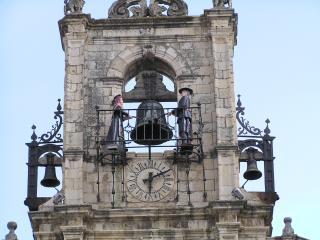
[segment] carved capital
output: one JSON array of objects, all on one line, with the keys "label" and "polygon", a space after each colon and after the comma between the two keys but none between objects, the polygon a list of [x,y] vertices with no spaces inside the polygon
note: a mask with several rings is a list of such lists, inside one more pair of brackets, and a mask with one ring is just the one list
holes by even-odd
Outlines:
[{"label": "carved capital", "polygon": [[119,18],[142,17],[148,17],[171,16],[184,16],[188,15],[188,7],[186,3],[182,0],[151,0],[149,6],[146,0],[118,0],[113,3],[108,12],[109,18]]}]

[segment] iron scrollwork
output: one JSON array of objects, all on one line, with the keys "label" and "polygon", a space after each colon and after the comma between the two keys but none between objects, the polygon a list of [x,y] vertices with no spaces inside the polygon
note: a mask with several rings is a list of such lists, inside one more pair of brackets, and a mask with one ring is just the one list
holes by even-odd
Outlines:
[{"label": "iron scrollwork", "polygon": [[165,16],[165,14],[168,16],[184,16],[188,15],[188,7],[186,3],[182,0],[151,0],[149,7],[146,0],[119,0],[114,2],[110,8],[108,12],[109,18],[119,18],[142,17],[152,17]]},{"label": "iron scrollwork", "polygon": [[262,135],[262,131],[260,129],[250,125],[249,121],[244,118],[243,115],[245,115],[244,111],[245,109],[242,105],[240,98],[240,95],[238,95],[238,100],[236,110],[236,118],[241,127],[238,128],[238,136],[240,136],[245,135],[249,133],[254,135],[256,136],[260,136]]},{"label": "iron scrollwork", "polygon": [[[44,134],[39,137],[40,143],[48,143],[52,141],[53,140],[58,143],[61,142],[63,142],[62,136],[59,132],[63,123],[62,116],[64,112],[62,110],[61,103],[60,105],[61,99],[58,99],[58,102],[57,111],[53,112],[55,113],[54,119],[56,119],[57,120],[55,124],[53,125],[51,130]],[[31,128],[35,129],[35,125]]]}]

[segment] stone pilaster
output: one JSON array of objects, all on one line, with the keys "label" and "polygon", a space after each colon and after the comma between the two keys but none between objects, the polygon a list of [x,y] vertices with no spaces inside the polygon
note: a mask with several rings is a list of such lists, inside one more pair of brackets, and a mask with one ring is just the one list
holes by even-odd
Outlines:
[{"label": "stone pilaster", "polygon": [[216,135],[217,139],[216,156],[216,164],[218,179],[218,196],[219,200],[225,200],[232,199],[231,192],[234,187],[238,185],[238,160],[236,152],[237,138],[235,110],[233,65],[232,61],[233,57],[233,52],[236,36],[236,22],[237,18],[233,10],[225,10],[221,11],[217,10],[206,11],[206,15],[211,24],[210,30],[212,42],[212,50],[214,74],[214,84],[215,109]]},{"label": "stone pilaster", "polygon": [[65,79],[64,112],[64,156],[63,171],[64,179],[63,186],[67,204],[81,204],[83,201],[83,169],[84,129],[83,114],[84,98],[83,94],[84,76],[84,50],[87,36],[86,29],[86,16],[82,15],[81,17],[77,16],[76,18],[71,17],[67,17],[63,20],[66,22],[65,29],[62,29],[64,36],[63,41],[63,45],[65,52],[66,72]]}]

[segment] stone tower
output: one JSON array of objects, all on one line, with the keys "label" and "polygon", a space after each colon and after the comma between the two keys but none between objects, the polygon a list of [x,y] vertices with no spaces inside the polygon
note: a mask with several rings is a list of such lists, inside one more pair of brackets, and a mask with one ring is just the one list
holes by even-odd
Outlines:
[{"label": "stone tower", "polygon": [[[55,117],[63,116],[63,146],[61,136],[52,144],[50,139],[38,139],[34,132],[29,148],[29,165],[28,196],[25,202],[29,209],[35,240],[64,239],[68,240],[103,239],[178,239],[221,239],[243,240],[256,239],[263,240],[271,236],[272,229],[271,224],[275,197],[273,182],[273,159],[265,159],[268,154],[258,151],[252,155],[258,159],[270,160],[265,165],[266,192],[257,193],[247,192],[239,186],[239,162],[245,162],[251,155],[246,150],[253,141],[241,141],[247,147],[239,146],[237,130],[237,113],[244,111],[239,100],[237,109],[234,92],[233,55],[237,37],[237,17],[229,1],[215,1],[213,9],[205,10],[203,15],[195,17],[188,16],[188,5],[183,0],[143,1],[120,0],[113,2],[106,19],[93,19],[90,15],[82,13],[83,0],[65,1],[65,16],[59,23],[62,45],[65,55],[64,112],[59,104]],[[178,135],[173,133],[168,142],[177,140],[176,147],[156,148],[150,146],[139,152],[125,140],[127,145],[125,155],[104,151],[105,139],[112,120],[111,103],[115,96],[121,94],[126,102],[137,102],[144,100],[178,102],[180,88],[188,88],[194,90],[191,99],[193,137],[191,154],[180,154]],[[37,167],[50,165],[62,166],[62,190],[52,199],[38,197],[36,187]],[[164,75],[174,83],[174,92],[167,90],[161,82]],[[125,91],[126,83],[136,77],[136,87],[130,92]],[[273,140],[265,130],[267,138],[263,138],[263,143],[268,144]],[[164,109],[166,119],[172,118],[170,109]],[[123,110],[135,116],[135,110]],[[125,129],[131,129],[132,118]]]}]

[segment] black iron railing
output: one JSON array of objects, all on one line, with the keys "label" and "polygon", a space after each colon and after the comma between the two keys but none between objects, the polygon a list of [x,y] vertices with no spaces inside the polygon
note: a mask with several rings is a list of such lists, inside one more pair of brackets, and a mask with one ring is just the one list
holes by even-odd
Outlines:
[{"label": "black iron railing", "polygon": [[[173,114],[179,110],[176,108],[163,108],[163,112],[161,115],[154,118],[147,116],[147,121],[139,117],[138,115],[146,116],[148,112],[152,112],[156,109],[143,108],[138,109],[124,109],[120,110],[129,118],[123,121],[123,137],[120,141],[125,147],[127,151],[131,150],[149,152],[153,149],[174,150],[179,156],[179,151],[183,142],[190,142],[192,145],[192,153],[202,157],[202,136],[203,126],[201,112],[201,107],[200,105],[196,107],[192,107],[187,111],[191,111],[192,121],[192,128],[191,135],[187,138],[181,138],[179,135],[179,128],[178,123],[179,117]],[[114,143],[119,144],[119,140],[114,141],[106,138],[106,134],[101,131],[103,125],[107,130],[111,123],[112,114],[115,112],[111,109],[104,109],[96,108],[96,116],[97,120],[96,137],[97,148],[103,149],[103,146],[107,144]],[[140,127],[140,132],[137,131],[137,127]],[[162,131],[163,128],[168,131]],[[141,114],[142,111],[146,114]],[[197,159],[200,161],[203,159]]]}]

